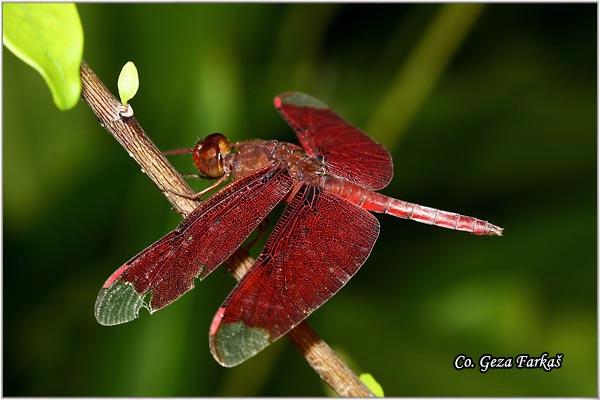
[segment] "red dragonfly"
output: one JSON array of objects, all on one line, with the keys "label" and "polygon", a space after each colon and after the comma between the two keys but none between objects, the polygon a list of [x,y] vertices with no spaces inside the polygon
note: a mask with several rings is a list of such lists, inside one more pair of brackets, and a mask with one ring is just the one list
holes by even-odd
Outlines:
[{"label": "red dragonfly", "polygon": [[376,192],[388,185],[394,172],[390,153],[366,134],[344,120],[321,101],[300,92],[287,92],[274,98],[275,107],[296,133],[301,145],[275,141],[253,140],[231,144],[222,134],[211,134],[190,149],[195,165],[204,177],[218,180],[212,188],[230,178],[230,183],[200,205],[175,229],[117,269],[102,286],[95,305],[95,316],[101,325],[114,325],[134,320],[143,306],[153,313],[168,305],[193,288],[195,278],[204,279],[238,249],[279,202],[285,201],[287,206],[253,266],[233,290],[216,313],[209,329],[210,349],[215,359],[224,366],[235,366],[257,353],[292,329],[340,290],[360,268],[369,255],[379,234],[379,222],[370,212],[380,213],[479,235],[502,235],[502,228],[482,220],[391,198]]}]

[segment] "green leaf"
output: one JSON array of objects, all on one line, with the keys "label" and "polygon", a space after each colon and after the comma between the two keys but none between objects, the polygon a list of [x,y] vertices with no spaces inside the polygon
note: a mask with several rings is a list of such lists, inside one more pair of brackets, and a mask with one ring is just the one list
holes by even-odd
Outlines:
[{"label": "green leaf", "polygon": [[138,71],[133,62],[129,61],[123,67],[119,76],[118,81],[118,89],[122,104],[126,106],[129,100],[133,98],[137,92],[139,85]]},{"label": "green leaf", "polygon": [[363,383],[375,396],[380,397],[384,397],[384,393],[382,388],[381,386],[370,373],[364,373],[359,376],[359,378]]},{"label": "green leaf", "polygon": [[4,43],[15,55],[38,71],[46,82],[52,94],[54,102],[59,109],[66,110],[75,106],[80,96],[81,86],[79,73],[83,50],[83,31],[77,10],[74,4],[64,3],[3,3],[3,37]]}]

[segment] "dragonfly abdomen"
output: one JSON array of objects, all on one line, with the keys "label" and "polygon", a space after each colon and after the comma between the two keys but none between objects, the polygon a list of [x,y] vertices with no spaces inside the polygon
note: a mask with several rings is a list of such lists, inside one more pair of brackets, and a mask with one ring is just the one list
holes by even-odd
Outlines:
[{"label": "dragonfly abdomen", "polygon": [[330,178],[325,181],[325,189],[369,211],[386,214],[444,228],[462,231],[478,235],[492,235],[501,236],[503,229],[486,221],[476,218],[420,205],[392,198],[373,191],[342,179]]}]

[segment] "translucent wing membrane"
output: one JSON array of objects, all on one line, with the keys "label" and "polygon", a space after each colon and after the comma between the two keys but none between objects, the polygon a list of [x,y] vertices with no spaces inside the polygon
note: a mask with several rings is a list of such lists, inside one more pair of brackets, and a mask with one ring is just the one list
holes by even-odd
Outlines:
[{"label": "translucent wing membrane", "polygon": [[210,332],[211,351],[218,362],[226,366],[234,366],[252,356],[293,328],[344,286],[366,260],[379,234],[379,224],[376,218],[366,211],[337,196],[322,191],[318,188],[304,185],[288,205],[252,269],[246,275],[232,292],[214,317]]},{"label": "translucent wing membrane", "polygon": [[383,146],[377,143],[365,133],[350,124],[336,114],[324,103],[308,95],[298,92],[288,92],[275,97],[274,104],[284,119],[295,131],[302,145],[309,155],[316,156],[322,156],[330,172],[362,186],[377,190],[387,186],[393,175],[393,166],[390,154]]},{"label": "translucent wing membrane", "polygon": [[146,306],[152,312],[169,304],[194,287],[194,278],[203,279],[232,254],[276,205],[282,200],[292,187],[292,180],[285,169],[269,167],[231,183],[205,202],[201,203],[175,230],[144,250],[122,266],[105,282],[96,300],[95,313],[97,320],[103,325],[113,325],[129,321],[136,318],[141,307]]}]

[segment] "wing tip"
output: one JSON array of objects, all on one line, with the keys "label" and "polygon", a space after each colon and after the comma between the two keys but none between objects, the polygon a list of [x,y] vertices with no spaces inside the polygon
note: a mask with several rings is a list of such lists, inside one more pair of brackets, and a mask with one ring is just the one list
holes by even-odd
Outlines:
[{"label": "wing tip", "polygon": [[215,360],[221,365],[225,367],[233,367],[238,365],[255,355],[266,347],[271,343],[268,332],[264,329],[257,327],[251,327],[247,325],[242,321],[220,324],[224,314],[224,308],[220,308],[214,318],[211,327],[209,338],[210,350]]},{"label": "wing tip", "polygon": [[220,307],[214,317],[211,323],[209,333],[209,334],[212,338],[216,333],[219,327],[225,311],[225,307]]},{"label": "wing tip", "polygon": [[282,105],[290,105],[298,107],[310,107],[318,109],[327,109],[329,108],[326,104],[319,100],[305,93],[297,91],[287,91],[277,95],[274,99],[274,104],[277,109],[281,109]]},{"label": "wing tip", "polygon": [[145,306],[143,296],[143,294],[136,292],[132,284],[121,280],[118,280],[107,287],[103,286],[100,291],[97,297],[94,310],[95,317],[99,324],[106,326],[111,326],[121,324],[135,319],[138,317],[140,309]]},{"label": "wing tip", "polygon": [[122,273],[129,267],[129,264],[123,264],[122,266],[118,268],[115,272],[113,272],[105,282],[102,287],[103,288],[107,288],[111,286],[113,282],[119,278]]}]

